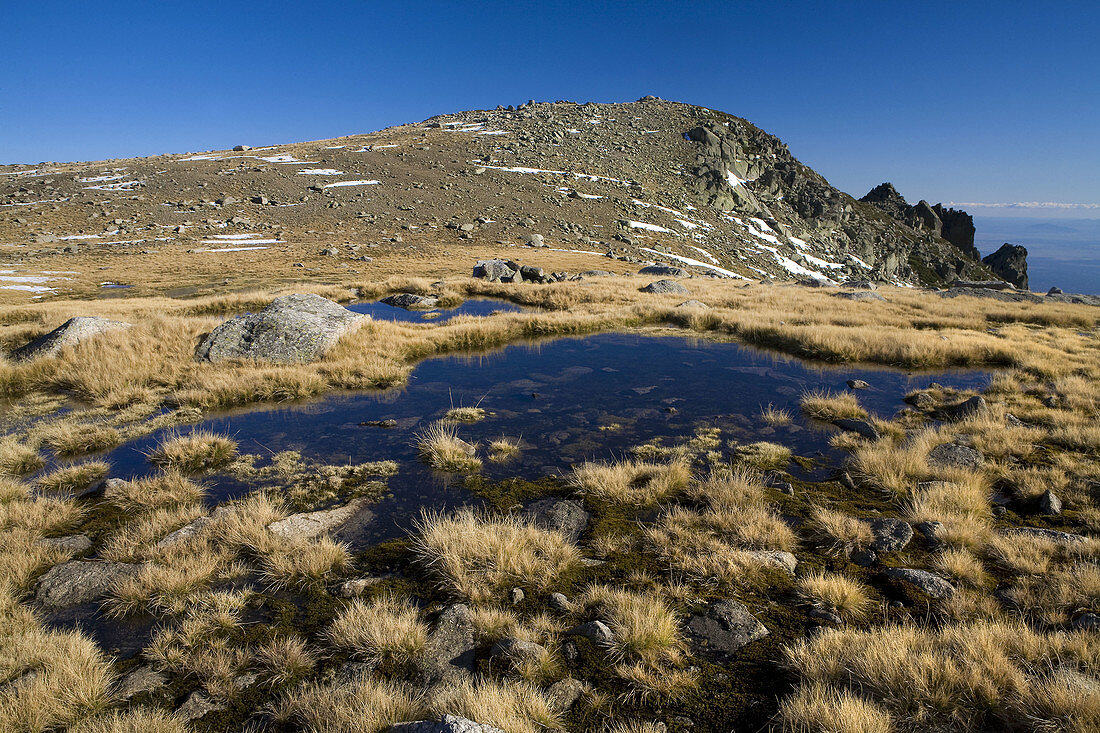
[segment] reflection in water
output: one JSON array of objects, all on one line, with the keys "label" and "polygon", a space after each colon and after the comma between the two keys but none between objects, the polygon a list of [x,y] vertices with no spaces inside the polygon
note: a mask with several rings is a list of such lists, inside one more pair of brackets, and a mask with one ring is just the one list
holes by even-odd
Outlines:
[{"label": "reflection in water", "polygon": [[[829,430],[799,416],[798,397],[811,388],[844,391],[847,378],[865,379],[873,388],[858,393],[861,403],[872,413],[887,418],[903,406],[903,394],[934,381],[957,388],[983,388],[989,374],[977,371],[912,374],[887,369],[827,368],[763,353],[736,344],[630,334],[607,334],[506,348],[481,356],[451,356],[424,361],[413,371],[407,388],[329,397],[312,403],[211,418],[197,427],[230,435],[240,442],[241,451],[265,455],[289,449],[331,465],[391,459],[400,462],[399,474],[387,480],[393,495],[371,508],[375,520],[343,536],[356,547],[404,533],[423,507],[447,508],[472,500],[459,480],[438,477],[417,460],[414,435],[453,406],[480,406],[491,413],[483,422],[459,426],[460,437],[483,446],[502,435],[520,439],[523,449],[518,458],[501,464],[485,461],[484,475],[494,480],[517,476],[531,479],[565,473],[578,461],[621,458],[630,447],[658,438],[688,437],[700,427],[720,427],[724,443],[766,440],[787,445],[798,455],[840,459],[828,445]],[[157,433],[112,451],[113,476],[127,478],[151,471],[144,456],[162,436]],[[207,478],[213,504],[240,495],[249,489],[221,475]],[[795,419],[790,425],[770,427],[759,414],[768,405],[789,410]],[[384,420],[396,421],[392,429],[359,425]]]},{"label": "reflection in water", "polygon": [[491,299],[468,299],[455,308],[406,309],[375,301],[369,302],[353,303],[347,306],[348,310],[358,313],[369,315],[376,320],[384,320],[410,322],[441,323],[460,315],[479,316],[489,316],[496,312],[519,312],[524,309],[514,303]]}]

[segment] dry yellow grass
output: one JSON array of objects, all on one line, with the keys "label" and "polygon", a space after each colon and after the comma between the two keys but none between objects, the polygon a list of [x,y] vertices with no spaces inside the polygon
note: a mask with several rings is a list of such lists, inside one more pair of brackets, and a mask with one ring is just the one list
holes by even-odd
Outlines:
[{"label": "dry yellow grass", "polygon": [[690,478],[690,472],[687,466],[677,461],[664,465],[637,461],[621,461],[613,463],[599,463],[587,462],[579,466],[575,466],[571,482],[583,494],[598,500],[625,505],[641,507],[651,506],[680,492],[686,487]]},{"label": "dry yellow grass", "polygon": [[862,583],[839,573],[815,572],[800,577],[796,584],[798,592],[804,600],[812,605],[820,605],[837,611],[841,617],[850,620],[864,617],[872,603],[867,587]]},{"label": "dry yellow grass", "polygon": [[57,494],[70,493],[78,493],[106,476],[110,469],[110,465],[102,461],[88,461],[80,463],[58,468],[35,479],[35,486],[38,491]]},{"label": "dry yellow grass", "polygon": [[792,417],[789,411],[783,408],[776,408],[770,402],[766,407],[761,409],[761,417],[763,421],[769,425],[776,426],[783,426],[792,423]]},{"label": "dry yellow grass", "polygon": [[0,441],[0,473],[11,476],[22,476],[40,469],[46,463],[41,455],[35,450],[13,439],[6,438]]},{"label": "dry yellow grass", "polygon": [[476,681],[464,680],[438,688],[429,700],[429,707],[437,715],[447,714],[460,716],[485,724],[495,726],[511,733],[540,733],[546,729],[557,730],[563,727],[561,712],[555,709],[546,695],[537,687],[525,682],[504,681],[498,682],[486,679]]},{"label": "dry yellow grass", "polygon": [[396,723],[423,719],[429,713],[421,692],[404,682],[393,682],[361,674],[346,682],[314,682],[306,683],[284,694],[270,706],[274,719],[313,733],[376,733],[387,729]]},{"label": "dry yellow grass", "polygon": [[507,588],[522,585],[544,590],[554,585],[558,578],[579,566],[581,556],[577,548],[559,533],[534,527],[513,516],[495,516],[466,509],[449,516],[425,514],[417,524],[414,549],[420,561],[436,578],[445,592],[480,603],[492,600]]},{"label": "dry yellow grass", "polygon": [[519,440],[505,436],[489,441],[490,456],[490,460],[497,462],[503,462],[511,459],[517,456],[521,449]]},{"label": "dry yellow grass", "polygon": [[115,711],[95,719],[82,721],[80,729],[83,733],[188,733],[188,725],[176,715],[154,708],[134,708],[124,711]]},{"label": "dry yellow grass", "polygon": [[406,599],[400,599],[391,595],[385,595],[366,601],[356,599],[341,610],[326,632],[326,638],[337,648],[349,651],[372,664],[402,666],[410,663],[424,648],[428,639],[428,626],[420,620],[418,610]]},{"label": "dry yellow grass", "polygon": [[476,407],[455,407],[448,410],[442,419],[455,422],[472,423],[478,422],[486,417],[488,413],[484,408]]},{"label": "dry yellow grass", "polygon": [[164,438],[149,455],[150,462],[165,470],[174,470],[184,474],[204,473],[225,467],[237,457],[237,443],[229,438],[204,431],[196,431],[185,434],[173,434]]},{"label": "dry yellow grass", "polygon": [[861,420],[867,418],[867,412],[859,403],[858,399],[853,393],[831,393],[826,391],[814,390],[802,394],[800,398],[800,407],[805,414],[812,418],[828,422],[843,418]]},{"label": "dry yellow grass", "polygon": [[869,524],[861,520],[838,511],[822,507],[817,507],[812,510],[811,518],[816,536],[823,542],[831,543],[834,549],[850,552],[855,549],[864,548],[870,545],[873,540],[873,535]]},{"label": "dry yellow grass", "polygon": [[457,429],[455,425],[440,421],[432,424],[416,436],[418,450],[423,460],[435,470],[453,473],[469,473],[479,471],[482,465],[481,459],[476,456],[477,445],[469,443],[458,437]]},{"label": "dry yellow grass", "polygon": [[64,457],[105,450],[121,443],[123,439],[122,434],[113,426],[95,423],[85,424],[62,421],[50,426],[42,436],[42,441],[58,455]]},{"label": "dry yellow grass", "polygon": [[124,511],[136,513],[156,508],[189,505],[196,504],[202,497],[205,491],[204,487],[190,480],[173,468],[149,477],[119,483],[113,486],[106,499]]},{"label": "dry yellow grass", "polygon": [[791,449],[782,445],[765,441],[760,441],[749,444],[734,446],[734,451],[738,461],[746,465],[759,470],[780,469],[786,467],[790,460],[792,455]]},{"label": "dry yellow grass", "polygon": [[783,730],[792,733],[892,733],[897,730],[891,715],[885,710],[857,694],[833,689],[820,685],[803,685],[792,695],[783,700],[779,712]]},{"label": "dry yellow grass", "polygon": [[310,541],[289,541],[272,544],[263,549],[259,559],[261,573],[272,588],[303,588],[321,583],[330,574],[349,565],[351,557],[347,546],[326,536]]},{"label": "dry yellow grass", "polygon": [[587,589],[578,603],[595,611],[598,617],[605,620],[615,637],[610,649],[616,659],[630,662],[641,661],[651,666],[682,661],[686,645],[681,635],[679,622],[672,610],[660,597],[635,593],[628,590],[598,584]]},{"label": "dry yellow grass", "polygon": [[255,651],[253,656],[256,663],[263,671],[268,683],[273,686],[281,686],[307,675],[317,665],[317,655],[311,651],[306,641],[297,636],[274,638],[260,645]]}]

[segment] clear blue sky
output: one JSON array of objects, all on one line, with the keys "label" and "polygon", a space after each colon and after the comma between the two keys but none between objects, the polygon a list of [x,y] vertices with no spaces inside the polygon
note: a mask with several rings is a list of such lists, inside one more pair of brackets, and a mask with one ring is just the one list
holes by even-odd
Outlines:
[{"label": "clear blue sky", "polygon": [[[857,197],[879,182],[891,179],[910,200],[977,202],[1043,201],[1100,205],[1100,1],[1084,2],[735,2],[723,0],[704,2],[400,2],[161,2],[73,2],[0,0],[0,163],[97,159],[323,138],[373,130],[446,112],[536,100],[629,101],[649,93],[742,115],[786,141],[796,156]],[[1075,216],[1100,215],[1096,210],[1076,210]]]}]

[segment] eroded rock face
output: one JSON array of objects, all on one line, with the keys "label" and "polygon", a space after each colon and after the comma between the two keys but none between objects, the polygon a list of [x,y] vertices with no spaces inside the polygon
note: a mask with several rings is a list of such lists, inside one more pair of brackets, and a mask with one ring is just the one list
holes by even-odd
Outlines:
[{"label": "eroded rock face", "polygon": [[351,329],[369,318],[349,311],[333,301],[311,294],[295,294],[277,298],[259,313],[244,315],[221,324],[205,339],[196,352],[196,360],[216,362],[238,359],[283,363],[306,363],[318,360]]},{"label": "eroded rock face", "polygon": [[56,329],[34,340],[12,352],[12,358],[16,360],[26,360],[46,356],[56,356],[63,348],[74,345],[95,336],[106,332],[130,328],[133,324],[97,317],[75,317],[70,319]]},{"label": "eroded rock face", "polygon": [[1028,253],[1026,247],[1005,243],[996,251],[981,259],[994,273],[1017,288],[1024,290],[1028,289],[1027,257]]},{"label": "eroded rock face", "polygon": [[137,573],[141,565],[126,563],[77,560],[54,566],[39,579],[35,602],[43,606],[58,608],[70,607],[98,600],[106,596],[113,584]]}]

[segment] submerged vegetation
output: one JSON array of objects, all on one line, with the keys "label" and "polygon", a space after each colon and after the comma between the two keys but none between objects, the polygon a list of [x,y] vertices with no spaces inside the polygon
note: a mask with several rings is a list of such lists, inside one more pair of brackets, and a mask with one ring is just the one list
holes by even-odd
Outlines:
[{"label": "submerged vegetation", "polygon": [[[1100,541],[1100,431],[1100,347],[1095,309],[1065,304],[1018,304],[889,289],[873,310],[816,290],[692,279],[692,293],[710,308],[678,308],[675,297],[640,295],[636,277],[523,287],[463,280],[356,283],[360,295],[398,291],[503,297],[538,310],[426,323],[367,322],[315,363],[274,366],[248,362],[200,363],[191,358],[198,340],[224,316],[264,307],[274,292],[192,299],[141,298],[0,308],[9,347],[40,335],[79,310],[136,323],[43,358],[0,362],[0,391],[12,401],[0,447],[0,730],[209,731],[232,729],[380,731],[395,723],[455,714],[510,731],[736,729],[806,731],[1086,731],[1100,729]],[[594,443],[565,475],[490,481],[545,448],[544,435],[502,436],[496,408],[439,406],[406,435],[434,479],[485,498],[484,506],[427,511],[398,539],[366,548],[347,545],[336,529],[349,514],[384,498],[397,461],[314,460],[297,451],[243,453],[247,438],[189,428],[210,410],[404,384],[416,362],[429,356],[492,348],[519,340],[632,328],[731,339],[805,358],[909,368],[965,366],[998,369],[975,409],[958,409],[975,394],[933,384],[909,394],[897,415],[877,415],[868,393],[791,390],[790,407],[754,405],[739,434],[679,417],[678,437],[655,438],[612,456],[597,440],[626,432],[624,415],[591,415]],[[110,572],[81,608],[93,608],[90,630],[62,630],[39,596],[68,563],[82,572]],[[144,475],[119,481],[101,452],[151,433]],[[135,628],[136,657],[113,656],[90,637],[103,618]],[[820,454],[800,455],[790,437],[818,430]],[[248,490],[213,507],[221,480],[234,480]],[[347,300],[351,284],[312,290]],[[742,629],[736,642],[719,630]]]}]

